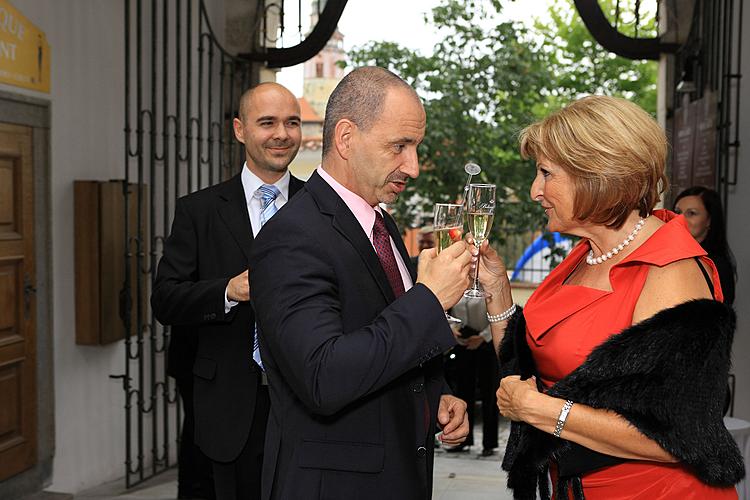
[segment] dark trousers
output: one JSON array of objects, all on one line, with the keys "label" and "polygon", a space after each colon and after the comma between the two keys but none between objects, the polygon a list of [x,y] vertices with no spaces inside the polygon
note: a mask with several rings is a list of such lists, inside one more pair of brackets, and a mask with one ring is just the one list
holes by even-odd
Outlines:
[{"label": "dark trousers", "polygon": [[192,374],[185,377],[180,377],[175,380],[181,397],[184,415],[178,455],[178,499],[199,499],[214,500],[215,497],[211,462],[194,443],[194,418],[193,395],[193,385]]},{"label": "dark trousers", "polygon": [[270,401],[267,385],[259,385],[257,395],[253,420],[248,438],[243,449],[235,460],[231,462],[219,462],[213,461],[213,473],[217,500],[254,500],[260,498],[261,486],[261,476],[265,436],[268,416],[270,408]]},{"label": "dark trousers", "polygon": [[473,432],[475,420],[475,408],[476,392],[478,386],[481,402],[483,426],[483,449],[493,449],[498,447],[498,423],[499,413],[496,403],[496,392],[499,382],[497,359],[491,343],[483,343],[480,347],[474,350],[469,350],[461,346],[454,347],[452,351],[455,355],[453,372],[456,395],[467,403],[470,431],[465,443],[467,445],[473,445]]}]

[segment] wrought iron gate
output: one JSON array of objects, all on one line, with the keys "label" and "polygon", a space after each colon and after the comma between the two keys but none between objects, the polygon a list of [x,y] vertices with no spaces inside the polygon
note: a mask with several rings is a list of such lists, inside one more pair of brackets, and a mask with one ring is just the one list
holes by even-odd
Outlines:
[{"label": "wrought iron gate", "polygon": [[[124,374],[112,377],[122,379],[125,396],[126,439],[125,478],[129,488],[175,465],[182,416],[176,386],[166,375],[165,353],[171,330],[155,320],[148,303],[164,240],[169,233],[175,202],[180,196],[227,179],[240,170],[244,156],[240,145],[235,142],[231,123],[240,93],[259,81],[261,62],[268,67],[282,67],[299,63],[315,55],[331,37],[346,4],[346,0],[315,1],[317,23],[307,34],[303,34],[301,0],[293,1],[297,16],[282,0],[226,0],[222,2],[206,2],[202,0],[124,0],[125,62],[124,102],[125,116],[125,146],[123,195],[125,199],[125,280],[120,296],[120,318],[126,330]],[[227,3],[246,10],[241,31],[246,39],[247,51],[238,56],[229,53],[218,41],[210,21],[211,8],[222,14]],[[297,31],[295,44],[284,49],[282,41],[286,30],[285,19],[293,21]]]},{"label": "wrought iron gate", "polygon": [[178,197],[228,178],[241,168],[240,150],[232,141],[231,123],[235,103],[242,90],[257,82],[257,64],[230,55],[219,45],[210,25],[207,9],[202,0],[179,0],[165,1],[125,0],[125,180],[123,193],[129,210],[125,210],[126,254],[126,279],[121,297],[121,318],[127,331],[125,372],[122,377],[126,398],[126,486],[131,487],[174,465],[181,421],[181,410],[174,381],[167,377],[164,355],[171,329],[158,324],[150,310],[148,300],[163,242],[169,231],[175,202]]}]

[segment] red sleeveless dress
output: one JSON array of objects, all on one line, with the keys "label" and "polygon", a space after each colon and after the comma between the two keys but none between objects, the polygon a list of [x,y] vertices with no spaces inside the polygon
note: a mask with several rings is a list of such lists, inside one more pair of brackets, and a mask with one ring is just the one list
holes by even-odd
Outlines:
[{"label": "red sleeveless dress", "polygon": [[[684,218],[666,210],[657,210],[652,214],[666,222],[638,248],[610,269],[611,292],[574,285],[567,285],[563,282],[585,258],[591,247],[586,241],[577,245],[560,265],[555,268],[529,299],[524,309],[527,328],[527,340],[544,386],[549,387],[579,366],[594,348],[611,336],[632,325],[633,312],[651,266],[662,266],[683,259],[699,256],[710,271],[717,300],[723,300],[717,271],[703,249],[688,232]],[[644,500],[737,499],[735,487],[717,488],[705,485],[680,464],[667,464],[644,461],[629,461],[622,464],[608,467],[586,474],[582,479],[586,500],[640,499]]]}]

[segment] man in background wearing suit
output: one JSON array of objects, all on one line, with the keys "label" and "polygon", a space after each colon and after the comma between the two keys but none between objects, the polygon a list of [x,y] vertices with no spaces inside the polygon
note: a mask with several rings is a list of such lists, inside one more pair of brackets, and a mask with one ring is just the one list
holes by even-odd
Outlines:
[{"label": "man in background wearing suit", "polygon": [[196,341],[192,372],[196,445],[211,460],[217,499],[250,499],[259,497],[263,447],[269,404],[267,383],[254,345],[255,315],[250,303],[251,292],[248,280],[248,260],[254,239],[263,224],[304,184],[289,174],[288,166],[297,153],[301,142],[300,109],[296,98],[285,88],[275,83],[262,83],[241,95],[239,116],[233,122],[236,139],[244,145],[246,161],[241,173],[228,181],[185,196],[177,201],[171,234],[166,240],[151,298],[154,314],[162,324],[174,325],[169,355],[181,356],[182,364],[191,354],[184,344],[193,335]]},{"label": "man in background wearing suit", "polygon": [[457,302],[468,285],[472,256],[465,242],[459,241],[438,255],[434,249],[421,253],[418,279],[394,221],[378,204],[392,203],[418,173],[417,147],[424,137],[426,116],[419,97],[407,83],[385,69],[372,67],[354,70],[341,81],[330,97],[325,115],[322,164],[296,197],[266,227],[253,246],[250,266],[262,353],[271,389],[272,410],[269,418],[263,474],[263,499],[424,499],[431,498],[434,436],[438,422],[442,427],[442,440],[447,444],[460,444],[469,431],[465,403],[449,394],[442,372],[442,352],[456,344],[443,312]]}]

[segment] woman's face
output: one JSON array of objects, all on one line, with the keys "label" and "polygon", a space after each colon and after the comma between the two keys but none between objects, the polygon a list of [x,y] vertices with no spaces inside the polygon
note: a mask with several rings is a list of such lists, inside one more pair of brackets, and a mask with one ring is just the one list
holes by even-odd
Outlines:
[{"label": "woman's face", "polygon": [[684,214],[688,228],[691,234],[698,242],[702,242],[705,238],[710,227],[711,220],[709,215],[700,196],[693,195],[681,198],[677,203],[675,207],[675,212],[679,214]]},{"label": "woman's face", "polygon": [[575,234],[572,230],[581,224],[573,217],[574,197],[574,185],[571,178],[563,168],[540,156],[537,162],[536,176],[531,187],[530,195],[532,200],[540,202],[548,218],[548,231],[554,231]]}]

